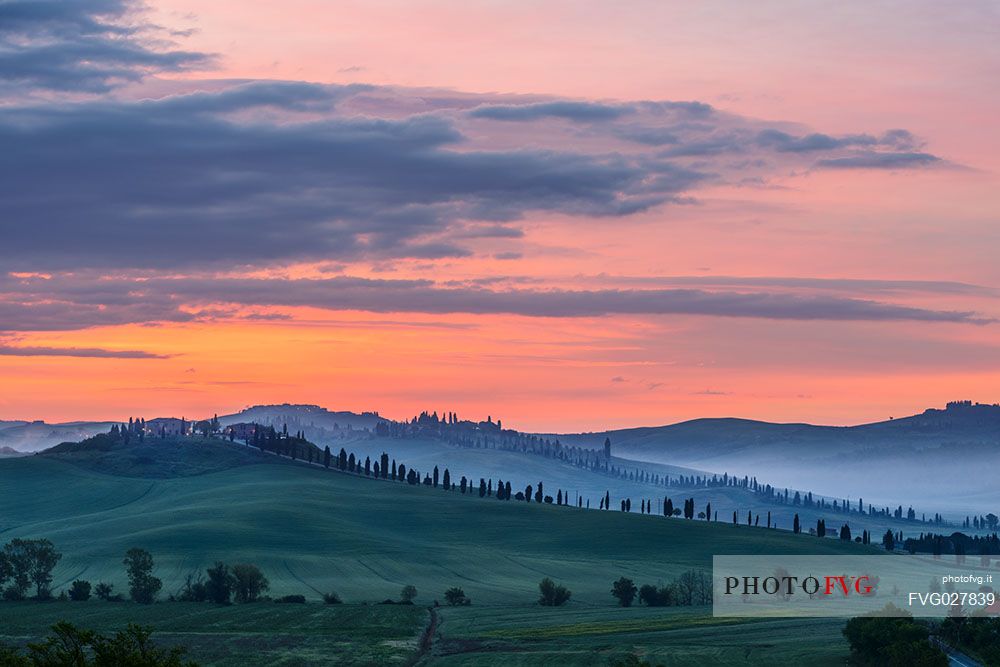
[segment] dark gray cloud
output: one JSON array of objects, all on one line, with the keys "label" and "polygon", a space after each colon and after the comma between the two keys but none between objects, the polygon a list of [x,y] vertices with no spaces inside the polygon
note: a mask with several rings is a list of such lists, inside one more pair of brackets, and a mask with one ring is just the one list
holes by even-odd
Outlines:
[{"label": "dark gray cloud", "polygon": [[924,152],[864,152],[849,156],[817,160],[816,166],[820,168],[835,169],[906,169],[930,166],[941,162],[941,158]]},{"label": "dark gray cloud", "polygon": [[212,57],[199,53],[165,48],[159,29],[142,19],[142,3],[133,0],[6,0],[0,3],[0,83],[21,88],[94,93],[106,92],[119,83],[138,80],[151,73],[180,71],[209,64]]},{"label": "dark gray cloud", "polygon": [[[178,267],[209,263],[235,265],[314,259],[356,259],[364,257],[455,257],[469,252],[449,240],[427,240],[463,220],[514,220],[533,210],[597,216],[627,215],[663,203],[692,187],[706,176],[684,167],[661,165],[654,181],[645,161],[621,155],[579,154],[541,150],[453,150],[463,139],[449,119],[428,114],[392,119],[338,116],[297,122],[242,122],[214,114],[244,105],[280,104],[283,94],[298,104],[306,84],[281,86],[270,84],[155,101],[64,105],[0,110],[0,228],[5,242],[0,247],[0,260],[11,267],[48,268],[117,266]],[[343,92],[324,85],[307,99],[328,103]]]},{"label": "dark gray cloud", "polygon": [[10,284],[6,289],[10,301],[0,307],[0,321],[7,330],[72,329],[128,322],[153,322],[234,317],[228,306],[311,307],[335,311],[352,310],[381,313],[474,314],[509,314],[533,317],[590,317],[616,315],[690,315],[785,320],[870,321],[911,321],[986,324],[993,321],[968,311],[944,311],[831,295],[800,295],[766,292],[737,292],[690,289],[602,289],[598,290],[526,289],[496,290],[473,287],[443,288],[428,280],[379,280],[349,277],[322,279],[181,278],[177,279],[151,278],[138,283],[130,279],[83,281],[76,279],[30,280]]},{"label": "dark gray cloud", "polygon": [[143,351],[129,350],[110,350],[99,348],[79,348],[75,347],[63,348],[56,347],[16,346],[0,345],[0,356],[11,356],[34,357],[42,356],[49,357],[107,358],[128,359],[164,359],[166,356]]},{"label": "dark gray cloud", "polygon": [[468,112],[472,117],[508,121],[534,121],[545,118],[557,118],[580,122],[594,122],[614,120],[633,111],[631,107],[620,105],[612,105],[589,102],[564,101],[494,105],[483,105]]},{"label": "dark gray cloud", "polygon": [[779,151],[796,153],[829,150],[851,146],[874,146],[880,143],[876,137],[863,134],[838,137],[820,133],[814,133],[802,136],[796,136],[774,129],[767,129],[760,132],[756,139],[758,145]]},{"label": "dark gray cloud", "polygon": [[728,276],[724,275],[684,276],[617,276],[603,274],[589,278],[600,282],[633,285],[691,285],[709,287],[754,287],[842,291],[854,293],[887,293],[898,292],[1000,296],[1000,291],[992,287],[954,281],[916,280],[899,279],[827,278],[783,276]]},{"label": "dark gray cloud", "polygon": [[[838,136],[821,133],[794,134],[772,127],[756,130],[749,126],[739,126],[720,132],[715,126],[702,127],[701,136],[692,136],[690,124],[680,131],[669,128],[659,128],[634,125],[620,130],[619,136],[635,142],[653,146],[670,146],[659,153],[660,157],[670,158],[715,156],[729,154],[765,154],[769,152],[791,155],[821,153],[835,153],[850,149],[865,149],[863,155],[893,155],[919,146],[919,141],[908,131],[900,129],[890,130],[879,136],[868,134],[851,134]],[[842,158],[853,158],[858,154],[850,154]],[[681,140],[685,135],[689,140]]]},{"label": "dark gray cloud", "polygon": [[[97,102],[70,95],[44,101],[11,92],[0,108],[0,264],[9,270],[69,271],[149,269],[166,272],[273,266],[305,261],[355,262],[464,257],[476,252],[500,258],[517,257],[520,247],[487,247],[497,239],[518,239],[524,232],[509,223],[537,213],[622,218],[670,203],[691,202],[708,183],[763,183],[794,168],[916,167],[936,161],[907,130],[896,129],[877,135],[790,134],[787,126],[741,118],[696,101],[596,101],[469,94],[360,85],[323,85],[292,81],[209,81],[171,83],[184,93],[140,100],[104,95]],[[133,0],[0,0],[0,79],[32,91],[106,92],[120,82],[205,64],[209,56],[177,50],[143,17],[141,4]],[[496,120],[519,121],[517,132],[496,132]],[[44,326],[44,303],[31,316]]]}]

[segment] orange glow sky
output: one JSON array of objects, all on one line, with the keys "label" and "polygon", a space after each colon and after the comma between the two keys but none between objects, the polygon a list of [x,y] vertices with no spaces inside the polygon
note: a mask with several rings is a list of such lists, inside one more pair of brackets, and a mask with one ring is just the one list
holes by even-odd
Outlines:
[{"label": "orange glow sky", "polygon": [[[986,2],[946,7],[937,3],[700,3],[549,1],[539,3],[286,0],[280,3],[152,0],[152,22],[193,34],[174,38],[181,48],[219,55],[210,68],[162,73],[95,97],[156,98],[210,88],[222,80],[275,80],[386,86],[412,101],[424,90],[491,101],[510,94],[599,103],[657,100],[701,101],[742,123],[781,123],[793,133],[844,136],[904,128],[922,141],[916,150],[938,158],[927,168],[816,169],[803,162],[773,162],[751,182],[733,178],[746,154],[708,166],[691,160],[684,166],[727,175],[682,191],[682,201],[610,218],[571,207],[527,210],[508,221],[521,235],[466,238],[466,256],[287,256],[251,267],[138,266],[117,270],[65,263],[36,270],[71,281],[142,281],[146,278],[277,277],[309,280],[333,276],[430,281],[438,288],[488,284],[490,290],[624,290],[663,287],[769,294],[772,298],[827,296],[939,312],[974,313],[965,319],[795,317],[788,319],[740,314],[622,312],[549,317],[505,312],[442,312],[434,308],[372,309],[207,298],[182,304],[196,319],[142,317],[51,326],[0,324],[0,419],[66,420],[220,414],[261,402],[311,403],[402,418],[425,409],[501,419],[512,427],[543,431],[591,430],[720,416],[842,424],[902,416],[955,399],[1000,399],[1000,286],[1000,132],[998,12]],[[479,148],[629,152],[607,136],[556,124],[564,139],[554,146],[547,126],[458,121]],[[62,299],[0,288],[0,307],[36,298],[38,307]],[[146,359],[70,353],[66,350],[142,351]],[[21,266],[11,265],[9,279],[52,283]],[[867,285],[856,281],[912,281]]]}]

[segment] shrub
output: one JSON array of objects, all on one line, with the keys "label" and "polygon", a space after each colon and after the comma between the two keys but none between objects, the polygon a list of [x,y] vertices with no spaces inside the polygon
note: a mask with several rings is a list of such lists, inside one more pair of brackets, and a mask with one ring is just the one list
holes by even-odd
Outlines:
[{"label": "shrub", "polygon": [[325,604],[330,605],[338,604],[342,604],[342,600],[336,592],[329,592],[324,594],[323,595],[323,600]]},{"label": "shrub", "polygon": [[886,665],[892,667],[907,667],[918,664],[922,667],[948,666],[949,662],[943,652],[929,644],[927,627],[914,621],[912,616],[888,617],[877,614],[903,613],[897,608],[888,607],[882,612],[850,619],[841,631],[850,644],[852,659],[856,665]]},{"label": "shrub", "polygon": [[94,595],[101,600],[110,601],[121,601],[122,596],[120,595],[113,594],[113,585],[105,582],[99,582],[94,588]]},{"label": "shrub", "polygon": [[269,588],[269,582],[259,568],[251,564],[237,564],[232,567],[232,574],[235,579],[234,594],[236,601],[243,603],[257,601]]},{"label": "shrub", "polygon": [[675,604],[676,595],[674,589],[674,583],[658,588],[654,585],[646,584],[639,588],[638,598],[640,602],[650,607],[671,606]]},{"label": "shrub", "polygon": [[66,622],[60,622],[51,627],[53,634],[41,642],[28,645],[26,655],[14,649],[0,648],[0,665],[15,667],[36,667],[44,665],[63,665],[77,667],[96,667],[109,665],[153,667],[189,667],[195,664],[182,661],[183,648],[177,647],[167,649],[159,648],[150,640],[151,630],[130,623],[126,630],[110,638],[88,630],[81,630]]},{"label": "shrub", "polygon": [[471,599],[466,596],[463,589],[459,587],[453,587],[445,591],[444,596],[447,604],[453,606],[466,606],[471,605]]},{"label": "shrub", "polygon": [[3,599],[7,601],[17,601],[24,600],[26,596],[24,592],[15,586],[11,586],[3,591]]},{"label": "shrub", "polygon": [[560,606],[566,603],[571,597],[571,592],[563,586],[557,584],[551,579],[546,576],[539,584],[540,595],[539,604],[545,606]]},{"label": "shrub", "polygon": [[180,591],[176,596],[177,600],[187,602],[204,602],[208,597],[205,585],[200,573],[196,580],[193,574],[188,574],[185,583]]},{"label": "shrub", "polygon": [[306,600],[304,595],[288,595],[274,599],[276,603],[285,603],[304,604]]},{"label": "shrub", "polygon": [[72,583],[68,594],[70,599],[74,601],[88,601],[91,595],[91,585],[88,581],[82,580],[76,580]]},{"label": "shrub", "polygon": [[417,597],[418,592],[415,586],[408,584],[403,587],[400,594],[400,601],[404,604],[413,604],[413,600]]},{"label": "shrub", "polygon": [[611,594],[618,599],[620,605],[624,607],[630,607],[637,593],[637,588],[632,580],[622,576],[620,579],[614,582],[611,590]]}]

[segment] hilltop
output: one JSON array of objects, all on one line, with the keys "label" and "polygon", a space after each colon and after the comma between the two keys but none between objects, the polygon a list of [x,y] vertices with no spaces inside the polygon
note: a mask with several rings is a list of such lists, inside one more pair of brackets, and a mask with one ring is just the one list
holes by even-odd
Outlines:
[{"label": "hilltop", "polygon": [[295,432],[304,431],[315,440],[325,437],[333,437],[345,431],[369,429],[373,430],[381,418],[377,412],[356,413],[348,411],[331,411],[317,405],[305,404],[275,404],[251,406],[233,414],[218,416],[221,425],[226,426],[238,423],[255,423],[272,426],[280,429],[287,426],[288,430]]},{"label": "hilltop", "polygon": [[242,466],[275,461],[258,450],[217,438],[189,437],[148,437],[142,440],[134,439],[129,443],[102,433],[77,443],[63,443],[35,455],[35,457],[61,461],[88,470],[116,476],[166,479],[211,473]]}]

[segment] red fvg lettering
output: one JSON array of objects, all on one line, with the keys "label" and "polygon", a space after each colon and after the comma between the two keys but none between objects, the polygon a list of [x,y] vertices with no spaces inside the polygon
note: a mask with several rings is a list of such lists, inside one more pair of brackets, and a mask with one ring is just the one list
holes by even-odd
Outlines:
[{"label": "red fvg lettering", "polygon": [[845,597],[849,596],[853,592],[862,595],[867,595],[872,592],[872,588],[869,584],[869,576],[853,577],[842,576],[826,576],[824,595],[832,595],[835,589],[839,589]]}]

